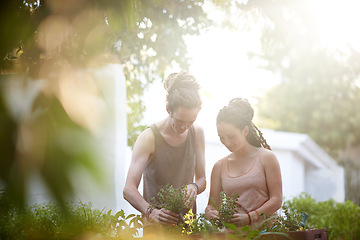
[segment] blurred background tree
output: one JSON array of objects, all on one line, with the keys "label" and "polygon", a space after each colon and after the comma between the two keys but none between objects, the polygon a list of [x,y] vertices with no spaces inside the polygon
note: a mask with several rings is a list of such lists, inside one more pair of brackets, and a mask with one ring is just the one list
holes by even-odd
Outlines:
[{"label": "blurred background tree", "polygon": [[[238,8],[258,19],[258,26],[262,26],[262,33],[261,38],[262,48],[261,52],[251,53],[250,57],[258,61],[261,59],[261,66],[280,76],[282,82],[275,86],[260,97],[258,105],[263,127],[279,130],[293,132],[307,133],[325,150],[345,168],[346,174],[346,199],[360,204],[360,133],[360,112],[357,105],[360,100],[360,52],[351,42],[339,41],[346,36],[329,36],[320,31],[322,22],[321,15],[327,12],[332,14],[333,24],[327,22],[331,27],[345,29],[350,27],[343,24],[342,20],[348,12],[342,12],[334,2],[300,1],[295,0],[287,1],[280,0],[268,1],[249,0],[246,4],[237,4]],[[316,11],[313,4],[322,4],[322,12]],[[341,5],[347,3],[336,3]],[[356,31],[354,28],[349,31]]]},{"label": "blurred background tree", "polygon": [[[262,120],[261,126],[279,130],[307,133],[346,168],[346,198],[360,204],[359,175],[360,136],[357,105],[360,99],[359,68],[359,50],[347,44],[341,48],[333,48],[323,44],[324,39],[319,31],[319,12],[313,12],[311,4],[318,1],[282,0],[267,1],[251,0],[247,1],[233,0],[102,0],[76,0],[72,1],[50,0],[7,0],[2,2],[0,13],[0,89],[0,112],[1,146],[0,179],[13,190],[12,194],[20,204],[25,204],[26,174],[32,169],[38,169],[60,203],[72,192],[71,184],[68,180],[69,172],[78,165],[87,169],[99,178],[96,155],[90,154],[95,144],[87,141],[93,130],[90,126],[74,120],[67,111],[57,89],[61,82],[77,69],[85,69],[111,62],[120,63],[125,72],[127,88],[128,140],[130,147],[144,127],[139,124],[145,108],[141,98],[144,89],[156,79],[163,79],[165,71],[170,65],[188,69],[189,63],[184,36],[201,34],[212,24],[203,8],[204,2],[210,2],[227,13],[223,26],[233,30],[256,27],[262,28],[262,50],[248,54],[250,58],[275,74],[281,76],[281,83],[270,89],[264,97],[259,99],[258,107]],[[23,87],[39,79],[47,79],[47,85],[34,95],[26,105],[28,110],[21,113],[14,113],[12,107],[15,103],[9,101],[9,91],[6,82],[12,81]],[[63,144],[73,141],[73,132],[79,144]],[[324,1],[324,11],[328,8]]]},{"label": "blurred background tree", "polygon": [[[91,150],[95,144],[87,141],[92,133],[91,127],[74,120],[67,111],[58,89],[64,79],[69,79],[69,73],[75,73],[76,69],[85,69],[111,62],[120,63],[126,76],[128,125],[129,133],[128,141],[130,146],[144,126],[139,125],[144,108],[141,98],[144,88],[155,79],[163,78],[165,69],[174,64],[184,69],[188,68],[184,36],[197,34],[206,29],[210,22],[203,10],[203,0],[177,0],[173,1],[161,0],[76,0],[72,1],[52,0],[43,1],[37,0],[6,0],[1,3],[0,22],[0,71],[1,83],[0,106],[1,152],[0,179],[9,189],[9,193],[22,206],[26,201],[26,176],[33,170],[38,170],[58,202],[63,203],[73,191],[68,174],[77,166],[84,167],[96,176],[101,178],[97,172],[98,160]],[[9,103],[8,81],[19,82],[20,89],[39,79],[47,79],[47,85],[33,95],[25,111],[14,115],[13,103]]]}]

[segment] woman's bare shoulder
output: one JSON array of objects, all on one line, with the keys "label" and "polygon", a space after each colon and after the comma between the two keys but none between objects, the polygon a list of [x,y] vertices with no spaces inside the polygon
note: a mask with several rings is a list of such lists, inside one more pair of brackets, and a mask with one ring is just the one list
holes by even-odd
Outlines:
[{"label": "woman's bare shoulder", "polygon": [[260,156],[260,161],[264,167],[265,166],[274,164],[278,164],[278,160],[277,157],[274,152],[268,149],[263,148],[261,153]]},{"label": "woman's bare shoulder", "polygon": [[228,158],[226,157],[228,156],[224,157],[219,160],[214,164],[213,169],[213,170],[218,171],[216,170],[221,170],[223,163],[224,159]]}]

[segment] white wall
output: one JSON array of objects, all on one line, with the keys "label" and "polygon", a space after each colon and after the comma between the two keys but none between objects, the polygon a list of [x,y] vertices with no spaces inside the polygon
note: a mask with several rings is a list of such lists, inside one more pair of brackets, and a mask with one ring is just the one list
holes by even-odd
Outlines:
[{"label": "white wall", "polygon": [[314,198],[318,201],[325,201],[331,198],[335,200],[340,202],[344,201],[342,196],[344,192],[343,188],[344,184],[343,171],[339,168],[339,172],[335,172],[330,169],[312,169],[307,171],[305,180],[306,186],[306,192],[310,194]]},{"label": "white wall", "polygon": [[280,150],[274,149],[274,153],[275,153],[278,159],[280,166],[282,176],[283,194],[284,199],[287,200],[292,198],[298,195],[305,190],[305,183],[304,185],[305,178],[305,170],[302,161],[295,156],[293,152],[289,151]]},{"label": "white wall", "polygon": [[[100,171],[105,171],[103,176],[101,185],[85,171],[82,169],[72,169],[73,173],[70,177],[76,194],[74,202],[81,201],[85,203],[90,201],[95,208],[108,210],[109,209],[117,210],[125,208],[126,204],[122,197],[122,186],[125,180],[126,172],[127,156],[131,154],[127,146],[127,128],[125,108],[126,104],[126,81],[120,64],[108,64],[95,69],[89,69],[77,70],[70,82],[68,87],[72,88],[73,98],[77,100],[84,96],[88,97],[86,103],[91,111],[86,118],[93,118],[97,121],[93,126],[93,137],[96,142],[99,149],[97,162],[101,167]],[[45,203],[53,200],[42,180],[35,171],[29,179],[28,184],[30,190],[28,193],[28,203],[31,205],[35,203]],[[92,84],[91,91],[85,92],[86,90],[77,88],[75,81],[81,82],[80,87],[86,80]],[[73,104],[78,104],[75,100]]]}]

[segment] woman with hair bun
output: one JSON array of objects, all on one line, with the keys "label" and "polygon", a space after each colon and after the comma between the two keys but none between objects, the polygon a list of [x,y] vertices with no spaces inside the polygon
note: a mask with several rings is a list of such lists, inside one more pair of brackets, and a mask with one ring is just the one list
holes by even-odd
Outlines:
[{"label": "woman with hair bun", "polygon": [[280,168],[277,158],[263,137],[261,132],[252,121],[254,114],[254,110],[246,99],[236,98],[230,101],[228,105],[222,108],[219,112],[217,118],[217,129],[220,140],[228,149],[231,153],[215,163],[211,175],[211,183],[209,201],[205,213],[208,219],[219,218],[219,213],[213,203],[217,206],[221,206],[220,195],[221,192],[225,192],[226,196],[239,194],[236,203],[236,212],[232,217],[230,223],[234,224],[239,227],[249,225],[253,227],[260,226],[263,220],[273,215],[282,206],[282,184]]},{"label": "woman with hair bun", "polygon": [[[179,215],[164,209],[156,209],[151,206],[151,199],[157,197],[158,192],[169,184],[176,188],[187,185],[187,195],[188,199],[195,199],[197,195],[204,191],[206,186],[205,171],[205,146],[204,133],[202,128],[194,123],[201,108],[202,103],[199,92],[200,87],[195,78],[190,74],[184,71],[171,74],[164,80],[164,86],[167,91],[166,104],[166,109],[169,115],[160,121],[153,124],[139,135],[134,146],[130,165],[123,193],[124,198],[135,208],[147,217],[144,226],[151,222],[163,224],[177,224]],[[141,178],[143,176],[143,196],[139,193],[138,188]],[[193,205],[194,213],[197,207]]]}]

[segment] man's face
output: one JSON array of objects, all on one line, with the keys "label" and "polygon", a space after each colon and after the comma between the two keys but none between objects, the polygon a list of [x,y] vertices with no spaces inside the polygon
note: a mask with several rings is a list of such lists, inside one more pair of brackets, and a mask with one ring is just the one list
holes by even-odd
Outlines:
[{"label": "man's face", "polygon": [[175,132],[181,134],[185,132],[195,121],[199,112],[200,109],[196,108],[197,109],[190,109],[182,107],[180,107],[170,114],[172,120],[171,122],[171,126]]}]

